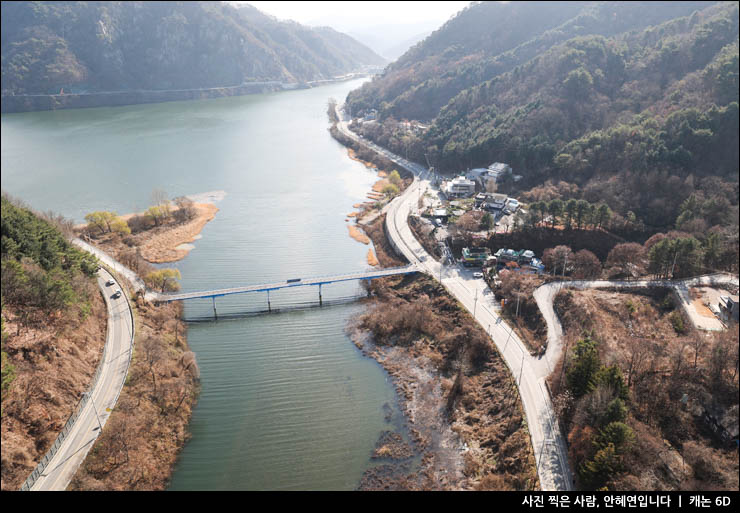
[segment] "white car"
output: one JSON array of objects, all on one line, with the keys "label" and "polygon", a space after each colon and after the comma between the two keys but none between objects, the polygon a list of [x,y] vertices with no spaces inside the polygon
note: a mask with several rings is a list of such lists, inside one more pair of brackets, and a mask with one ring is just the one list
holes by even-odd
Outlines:
[{"label": "white car", "polygon": [[481,272],[474,272],[473,275],[474,278],[483,278],[483,273]]},{"label": "white car", "polygon": [[109,281],[106,281],[105,285],[107,286],[111,286],[115,284],[115,281],[111,279],[107,280]]},{"label": "white car", "polygon": [[117,289],[111,297],[114,299],[119,299],[117,298],[121,297],[122,293],[120,289]]}]

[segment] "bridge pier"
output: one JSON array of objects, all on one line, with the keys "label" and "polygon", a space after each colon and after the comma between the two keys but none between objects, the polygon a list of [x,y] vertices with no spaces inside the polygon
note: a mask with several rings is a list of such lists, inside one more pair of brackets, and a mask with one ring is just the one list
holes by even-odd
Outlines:
[{"label": "bridge pier", "polygon": [[370,287],[371,281],[370,279],[366,279],[366,286],[367,296],[368,298],[371,297],[371,291]]},{"label": "bridge pier", "polygon": [[215,301],[215,296],[213,296],[212,299],[213,305],[214,319],[216,320],[218,319],[217,315],[217,311]]},{"label": "bridge pier", "polygon": [[271,312],[270,293],[270,292],[271,291],[267,290],[267,296],[268,312]]},{"label": "bridge pier", "polygon": [[320,282],[319,287],[319,302],[320,306],[323,306],[322,295],[322,285]]}]

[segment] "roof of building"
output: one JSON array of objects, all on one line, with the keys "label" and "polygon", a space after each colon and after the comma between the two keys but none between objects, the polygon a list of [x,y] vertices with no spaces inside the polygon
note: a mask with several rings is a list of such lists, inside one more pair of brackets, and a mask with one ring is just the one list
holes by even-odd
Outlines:
[{"label": "roof of building", "polygon": [[471,180],[469,180],[463,176],[460,176],[456,177],[451,180],[451,184],[458,185],[465,185],[474,186],[475,184],[476,183]]},{"label": "roof of building", "polygon": [[506,171],[511,169],[509,165],[504,163],[497,162],[492,164],[491,164],[488,169],[495,172],[499,172]]}]

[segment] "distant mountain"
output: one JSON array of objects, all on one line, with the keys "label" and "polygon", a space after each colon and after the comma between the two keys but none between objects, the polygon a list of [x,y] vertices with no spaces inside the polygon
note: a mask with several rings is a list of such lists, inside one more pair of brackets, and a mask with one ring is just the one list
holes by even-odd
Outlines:
[{"label": "distant mountain", "polygon": [[383,65],[385,60],[350,37],[328,28],[309,28],[293,22],[281,22],[248,5],[237,8],[218,2],[2,2],[2,94],[38,94],[81,91],[88,92],[145,89],[182,89],[233,86],[246,82],[263,81],[297,82],[324,79],[354,71],[366,65]]},{"label": "distant mountain", "polygon": [[377,53],[387,59],[394,60],[400,57],[412,46],[425,38],[440,26],[441,22],[417,22],[413,23],[375,25],[358,28],[346,29],[347,34],[371,48]]},{"label": "distant mountain", "polygon": [[[376,108],[378,121],[363,124],[360,132],[381,144],[424,163],[427,156],[439,171],[452,173],[498,161],[509,163],[523,179],[515,188],[540,187],[548,180],[569,182],[575,196],[607,201],[611,208],[624,215],[635,214],[649,226],[672,226],[688,194],[700,192],[707,198],[724,195],[737,213],[738,147],[738,2],[484,2],[471,5],[346,98],[354,114]],[[405,119],[421,120],[429,129],[416,132],[396,122]]]},{"label": "distant mountain", "polygon": [[398,59],[401,56],[412,47],[423,40],[430,35],[432,31],[426,31],[417,34],[411,37],[389,47],[383,49],[380,53],[385,57],[392,60]]}]

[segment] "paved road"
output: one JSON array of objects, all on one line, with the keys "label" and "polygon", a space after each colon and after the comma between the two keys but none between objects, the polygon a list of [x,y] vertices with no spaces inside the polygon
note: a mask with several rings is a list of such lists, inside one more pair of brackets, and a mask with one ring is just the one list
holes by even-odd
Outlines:
[{"label": "paved road", "polygon": [[132,316],[128,302],[124,294],[117,299],[110,297],[120,284],[105,286],[106,281],[114,278],[108,271],[101,269],[98,274],[98,283],[104,296],[108,312],[106,346],[104,352],[101,373],[91,394],[93,400],[87,403],[59,449],[30,490],[65,490],[69,483],[95,441],[115,405],[127,375],[133,342],[133,331]]},{"label": "paved road", "polygon": [[[543,377],[538,372],[541,365],[550,366],[547,359],[530,356],[523,343],[500,316],[492,293],[481,279],[474,279],[472,271],[453,266],[443,266],[430,256],[412,234],[407,221],[409,214],[429,187],[428,170],[418,164],[410,162],[368,141],[360,141],[414,174],[414,182],[397,198],[387,206],[386,226],[391,244],[407,258],[411,264],[415,264],[440,281],[474,316],[477,321],[489,334],[499,350],[517,382],[532,441],[541,488],[545,490],[571,490],[572,476],[568,465],[566,444],[560,432]],[[355,140],[360,140],[357,135],[348,130],[346,121],[340,116],[338,126],[343,133]]]},{"label": "paved road", "polygon": [[[676,293],[680,300],[680,305],[689,317],[694,326],[700,329],[707,329],[704,320],[691,303],[688,290],[692,287],[725,284],[732,284],[738,287],[738,277],[727,274],[716,274],[683,280],[614,280],[572,281],[554,282],[540,286],[534,292],[534,297],[547,325],[547,359],[551,362],[557,362],[562,353],[562,327],[553,307],[553,301],[558,292],[564,288],[578,289],[582,290],[587,289],[607,288],[626,289],[663,287],[673,289]],[[536,372],[541,376],[549,374],[549,369],[540,364]]]},{"label": "paved road", "polygon": [[83,250],[88,252],[94,255],[102,262],[117,273],[127,279],[131,284],[135,291],[146,291],[146,286],[143,280],[133,271],[112,258],[111,256],[93,245],[89,244],[78,238],[74,238],[70,241],[79,247]]}]

